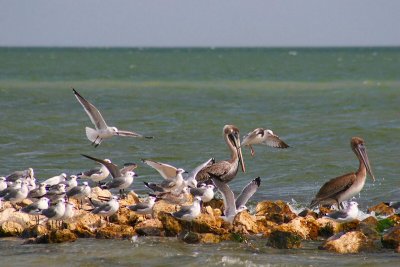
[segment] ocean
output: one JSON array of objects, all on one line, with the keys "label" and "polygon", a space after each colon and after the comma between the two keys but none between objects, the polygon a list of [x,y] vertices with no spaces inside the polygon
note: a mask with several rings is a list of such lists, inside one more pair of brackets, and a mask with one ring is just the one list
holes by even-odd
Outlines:
[{"label": "ocean", "polygon": [[[131,188],[138,194],[147,194],[143,181],[162,181],[157,172],[139,161],[143,158],[156,160],[189,170],[211,157],[221,160],[230,156],[222,135],[223,125],[235,124],[243,135],[259,127],[271,129],[291,147],[283,150],[262,146],[254,146],[256,153],[253,158],[246,147],[243,152],[247,173],[240,172],[230,184],[234,192],[240,192],[244,185],[257,176],[261,176],[261,187],[250,201],[250,205],[261,200],[284,200],[302,207],[308,204],[321,186],[331,178],[356,170],[359,162],[350,147],[350,137],[359,136],[364,138],[372,170],[377,179],[374,184],[368,176],[364,189],[356,199],[361,210],[383,201],[398,201],[400,197],[399,168],[400,98],[400,48],[370,48],[95,48],[0,48],[0,175],[32,167],[39,181],[61,173],[75,174],[97,165],[79,154],[111,159],[116,165],[134,161],[140,166],[135,170],[138,175]],[[0,239],[0,254],[7,264],[28,263],[31,257],[42,256],[33,266],[52,260],[68,267],[71,251],[83,250],[77,264],[88,266],[109,264],[159,266],[173,264],[177,259],[190,266],[226,264],[224,266],[269,264],[273,265],[329,265],[332,257],[341,265],[370,265],[398,262],[398,257],[390,251],[350,256],[341,256],[316,250],[318,245],[311,242],[301,249],[284,251],[266,248],[264,240],[253,241],[259,246],[259,251],[252,251],[241,244],[228,242],[215,245],[188,245],[169,239],[140,238],[138,243],[115,240],[112,246],[101,240],[80,240],[72,244],[28,246],[20,246],[20,240]],[[154,139],[114,138],[105,141],[95,149],[86,138],[84,128],[92,124],[73,94],[72,87],[99,108],[109,125],[155,137]]]}]

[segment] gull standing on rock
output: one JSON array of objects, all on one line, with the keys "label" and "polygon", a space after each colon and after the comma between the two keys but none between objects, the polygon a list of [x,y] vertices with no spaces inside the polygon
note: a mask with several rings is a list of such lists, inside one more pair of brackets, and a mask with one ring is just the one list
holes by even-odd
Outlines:
[{"label": "gull standing on rock", "polygon": [[333,220],[341,223],[355,221],[353,220],[357,219],[359,211],[358,207],[358,203],[354,201],[351,201],[345,209],[337,211],[330,213],[323,217],[324,218],[332,219]]},{"label": "gull standing on rock", "polygon": [[6,180],[10,182],[14,182],[18,179],[25,179],[29,177],[32,178],[34,177],[34,172],[32,168],[28,168],[27,170],[20,171],[16,171],[6,176]]},{"label": "gull standing on rock", "polygon": [[41,215],[42,211],[49,208],[49,199],[45,197],[43,197],[38,200],[39,201],[34,202],[27,206],[21,209],[21,211],[30,215],[35,215],[37,216],[36,220],[38,225],[39,223],[39,216],[37,215]]},{"label": "gull standing on rock", "polygon": [[246,204],[250,198],[254,195],[260,185],[261,181],[260,176],[254,179],[244,187],[242,191],[239,196],[235,200],[234,194],[230,188],[227,184],[220,181],[220,180],[216,179],[211,176],[213,181],[215,185],[222,195],[224,204],[224,216],[220,216],[226,221],[232,223],[234,220],[237,214],[246,209],[247,209]]},{"label": "gull standing on rock", "polygon": [[61,183],[60,183],[50,188],[45,195],[46,197],[50,199],[51,202],[55,202],[59,199],[61,198],[65,198],[66,192],[66,185]]},{"label": "gull standing on rock", "polygon": [[76,186],[71,189],[67,192],[66,191],[66,196],[69,198],[74,198],[72,199],[80,200],[80,204],[81,204],[80,208],[82,208],[84,199],[90,197],[91,191],[91,189],[87,182],[85,182],[87,181],[83,182],[81,186]]},{"label": "gull standing on rock", "polygon": [[109,189],[119,189],[119,190],[121,197],[124,193],[125,189],[126,189],[133,183],[134,177],[134,176],[138,176],[130,169],[137,166],[133,164],[129,165],[132,167],[126,167],[120,170],[117,165],[107,162],[103,160],[99,159],[86,155],[82,154],[82,156],[98,162],[106,166],[113,178],[110,182],[106,183],[102,188]]},{"label": "gull standing on rock", "polygon": [[91,203],[96,206],[92,211],[93,214],[97,214],[103,217],[106,217],[107,219],[108,224],[109,222],[109,216],[113,215],[114,214],[118,211],[119,207],[118,197],[116,196],[111,196],[111,199],[107,202],[103,203],[99,205],[98,204],[97,202],[92,202],[92,200],[91,199]]},{"label": "gull standing on rock", "polygon": [[47,187],[46,183],[40,183],[38,187],[34,189],[29,191],[28,196],[28,198],[40,198],[46,195],[47,192],[46,185]]},{"label": "gull standing on rock", "polygon": [[56,205],[52,206],[51,206],[47,209],[43,210],[41,214],[45,216],[47,219],[48,220],[56,220],[54,221],[60,220],[63,216],[65,212],[65,202],[64,198],[61,198],[56,201]]},{"label": "gull standing on rock", "polygon": [[8,188],[5,190],[1,192],[1,196],[2,200],[8,201],[15,207],[14,205],[22,201],[26,198],[27,198],[29,192],[28,187],[28,185],[26,181],[21,182],[21,180],[17,180],[16,183],[17,184],[21,184],[21,187],[16,189],[17,188]]},{"label": "gull standing on rock", "polygon": [[[86,112],[96,129],[86,127],[86,134],[87,138],[91,141],[94,146],[96,147],[101,144],[102,140],[106,138],[110,138],[113,136],[118,136],[139,137],[145,137],[142,135],[135,132],[129,131],[123,131],[119,130],[115,127],[109,127],[106,123],[98,109],[92,104],[84,98],[74,89],[73,90],[75,96]],[[147,137],[145,138],[153,138],[151,137]]]},{"label": "gull standing on rock", "polygon": [[[108,177],[110,173],[107,167],[104,165],[100,163],[101,165],[101,167],[99,168],[95,168],[78,174],[77,176],[81,178],[86,178],[92,180],[92,181],[98,183],[100,186],[100,182],[104,180]],[[105,162],[110,163],[112,162],[108,159],[104,159]]]},{"label": "gull standing on rock", "polygon": [[67,177],[68,176],[64,173],[60,173],[62,174],[46,179],[48,180],[46,180],[42,182],[47,184],[47,186],[51,186],[56,185],[60,183],[65,181]]},{"label": "gull standing on rock", "polygon": [[274,134],[272,130],[261,128],[256,128],[251,132],[244,136],[242,142],[242,146],[248,146],[250,147],[251,155],[254,156],[255,152],[252,146],[253,145],[260,144],[265,145],[276,148],[288,148],[289,146],[276,135]]},{"label": "gull standing on rock", "polygon": [[338,209],[342,209],[341,202],[350,199],[356,195],[361,191],[364,186],[366,179],[367,172],[372,178],[375,182],[375,178],[372,173],[364,141],[361,137],[353,137],[351,140],[351,147],[353,151],[356,155],[359,161],[359,167],[357,171],[340,176],[332,179],[327,182],[322,186],[313,200],[311,201],[310,208],[312,208],[320,204],[337,204]]},{"label": "gull standing on rock", "polygon": [[149,196],[147,200],[147,201],[135,204],[135,205],[128,206],[128,208],[138,214],[144,215],[151,214],[152,214],[154,205],[156,200],[156,197],[152,196]]},{"label": "gull standing on rock", "polygon": [[6,189],[8,185],[7,186],[6,178],[4,177],[0,177],[0,192],[1,192]]},{"label": "gull standing on rock", "polygon": [[192,221],[198,217],[201,213],[201,207],[200,202],[201,204],[201,198],[199,197],[195,197],[192,205],[188,206],[182,206],[180,210],[176,212],[172,213],[172,216],[178,219],[186,221]]}]

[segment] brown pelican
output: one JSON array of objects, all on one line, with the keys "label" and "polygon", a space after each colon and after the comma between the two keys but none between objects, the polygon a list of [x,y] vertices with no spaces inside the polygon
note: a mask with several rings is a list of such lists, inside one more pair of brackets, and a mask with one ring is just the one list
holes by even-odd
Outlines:
[{"label": "brown pelican", "polygon": [[341,206],[341,202],[349,199],[358,194],[362,189],[364,185],[366,180],[366,176],[367,172],[372,178],[375,182],[375,178],[372,173],[366,150],[363,139],[359,137],[353,137],[351,140],[351,147],[353,151],[356,155],[359,160],[359,167],[357,171],[340,176],[332,179],[325,183],[321,188],[314,199],[312,201],[310,205],[310,209],[320,204],[336,204],[340,210]]},{"label": "brown pelican", "polygon": [[283,141],[277,135],[272,132],[272,130],[261,128],[256,128],[251,132],[244,136],[242,142],[242,146],[249,146],[251,151],[251,155],[254,156],[255,152],[252,146],[253,145],[257,144],[261,144],[276,148],[288,148],[289,146]]},{"label": "brown pelican", "polygon": [[231,152],[231,158],[228,160],[219,161],[212,165],[203,169],[197,174],[196,179],[198,182],[202,182],[210,180],[210,172],[217,179],[221,180],[222,182],[226,183],[232,180],[236,176],[240,162],[240,164],[243,172],[245,172],[245,167],[240,146],[240,141],[239,130],[236,126],[232,125],[225,125],[223,129],[223,135],[226,143]]}]

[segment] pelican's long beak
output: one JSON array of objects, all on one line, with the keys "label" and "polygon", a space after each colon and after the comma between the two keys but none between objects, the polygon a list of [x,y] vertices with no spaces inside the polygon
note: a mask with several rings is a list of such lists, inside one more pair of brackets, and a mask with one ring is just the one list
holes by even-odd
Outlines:
[{"label": "pelican's long beak", "polygon": [[375,178],[372,172],[369,161],[365,146],[363,145],[365,144],[359,144],[356,148],[356,149],[360,155],[363,162],[369,175],[371,176],[374,182],[375,182]]},{"label": "pelican's long beak", "polygon": [[243,159],[241,148],[239,133],[234,133],[233,136],[234,144],[236,148],[239,160],[239,162],[241,166],[243,172],[245,172],[245,165]]}]

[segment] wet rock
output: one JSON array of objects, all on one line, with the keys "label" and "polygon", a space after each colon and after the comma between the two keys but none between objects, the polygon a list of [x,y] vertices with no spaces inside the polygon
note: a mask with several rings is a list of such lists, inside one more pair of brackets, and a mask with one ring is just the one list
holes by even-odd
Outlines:
[{"label": "wet rock", "polygon": [[356,228],[356,230],[360,231],[370,239],[371,239],[375,240],[380,239],[380,235],[377,229],[378,220],[375,217],[371,216],[367,218],[360,222]]},{"label": "wet rock", "polygon": [[113,224],[110,224],[105,227],[101,228],[96,231],[96,238],[103,239],[113,239],[130,238],[135,235],[135,233],[134,228],[130,226]]},{"label": "wet rock", "polygon": [[96,234],[96,228],[94,227],[90,227],[81,223],[77,223],[79,224],[70,224],[68,225],[68,229],[72,231],[80,238],[94,238]]},{"label": "wet rock", "polygon": [[365,236],[362,232],[358,231],[352,231],[347,233],[340,233],[333,236],[326,241],[320,249],[323,249],[343,254],[354,253],[358,253],[362,251],[370,251],[376,248],[373,242]]},{"label": "wet rock", "polygon": [[252,234],[257,234],[261,232],[265,232],[266,231],[263,226],[257,223],[257,219],[255,215],[251,215],[246,211],[245,211],[238,213],[233,222],[233,231],[237,233],[249,235]]},{"label": "wet rock", "polygon": [[53,230],[49,233],[41,235],[34,239],[29,239],[25,242],[28,244],[44,244],[55,243],[74,242],[77,238],[77,237],[74,233],[67,229],[63,229],[65,230]]},{"label": "wet rock", "polygon": [[292,220],[288,223],[279,225],[274,228],[274,231],[287,232],[289,232],[295,234],[305,240],[316,240],[318,236],[318,231],[319,229],[318,224],[315,219],[315,218],[311,216],[306,216],[308,217],[298,217]]},{"label": "wet rock", "polygon": [[272,231],[278,224],[275,222],[269,221],[263,216],[256,216],[257,219],[256,224],[257,224],[261,234],[265,237],[268,237]]},{"label": "wet rock", "polygon": [[217,217],[216,218],[213,214],[203,213],[200,216],[195,219],[192,223],[188,222],[180,221],[181,225],[186,229],[188,229],[188,227],[191,227],[191,230],[198,233],[209,233],[220,234],[227,233],[226,229],[221,228],[223,221],[221,218]]},{"label": "wet rock", "polygon": [[297,217],[297,215],[291,211],[290,207],[283,201],[279,200],[277,201],[264,201],[257,204],[256,209],[256,215],[259,216],[265,216],[267,220],[272,221],[278,223],[286,223],[293,219]]},{"label": "wet rock", "polygon": [[170,213],[164,212],[160,212],[158,215],[158,219],[162,222],[166,237],[167,236],[177,236],[181,231],[182,233],[182,227],[178,220],[171,215]]},{"label": "wet rock", "polygon": [[46,234],[49,232],[47,228],[43,225],[39,225],[34,225],[28,228],[25,228],[21,234],[21,237],[24,238],[35,238],[42,235]]},{"label": "wet rock", "polygon": [[4,222],[0,227],[0,237],[7,237],[16,236],[20,236],[24,229],[24,227],[20,224],[16,222],[12,221],[6,221],[8,222]]},{"label": "wet rock", "polygon": [[139,223],[136,225],[134,229],[137,234],[143,236],[163,236],[165,235],[163,227],[163,224],[157,219],[150,219],[152,220],[147,220]]},{"label": "wet rock", "polygon": [[329,237],[335,234],[342,232],[346,232],[355,230],[359,224],[358,220],[352,221],[354,222],[340,223],[325,217],[324,218],[320,218],[316,220],[319,229],[318,231],[318,235],[324,237]]},{"label": "wet rock", "polygon": [[382,236],[382,243],[383,247],[388,248],[395,249],[400,246],[400,226],[395,226],[388,230],[388,232]]},{"label": "wet rock", "polygon": [[394,225],[399,225],[400,223],[400,214],[395,214],[387,218],[390,219],[392,222],[393,220]]},{"label": "wet rock", "polygon": [[302,237],[296,234],[297,233],[283,231],[279,230],[273,230],[270,235],[267,244],[267,246],[269,246],[280,249],[286,249],[297,248],[301,247],[301,245]]},{"label": "wet rock", "polygon": [[369,208],[368,211],[369,213],[374,212],[375,212],[375,215],[386,216],[390,216],[394,214],[395,213],[395,209],[386,204],[382,202],[374,206]]},{"label": "wet rock", "polygon": [[309,209],[305,209],[299,213],[298,216],[303,217],[311,216],[315,218],[316,219],[318,218],[318,214],[315,212]]}]

